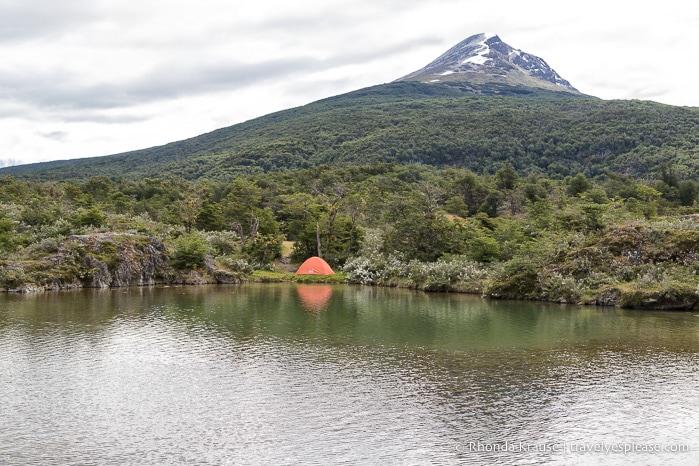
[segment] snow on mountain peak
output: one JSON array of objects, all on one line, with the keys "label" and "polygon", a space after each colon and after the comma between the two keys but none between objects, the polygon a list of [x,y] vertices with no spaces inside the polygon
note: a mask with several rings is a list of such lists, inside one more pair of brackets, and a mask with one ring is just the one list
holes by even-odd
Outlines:
[{"label": "snow on mountain peak", "polygon": [[457,44],[425,67],[398,80],[399,81],[409,81],[418,80],[424,82],[456,81],[491,82],[500,82],[510,84],[549,88],[577,92],[571,84],[560,76],[542,59],[505,44],[495,33],[482,33],[471,36]]}]

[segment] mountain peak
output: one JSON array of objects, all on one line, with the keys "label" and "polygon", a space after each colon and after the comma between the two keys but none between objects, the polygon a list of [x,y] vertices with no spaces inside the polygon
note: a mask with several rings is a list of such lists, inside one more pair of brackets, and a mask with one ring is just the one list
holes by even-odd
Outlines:
[{"label": "mountain peak", "polygon": [[480,33],[467,38],[453,47],[423,68],[399,79],[396,81],[449,82],[470,82],[476,84],[492,82],[573,92],[579,92],[573,86],[554,71],[543,59],[514,48],[503,42],[498,35],[491,33]]}]

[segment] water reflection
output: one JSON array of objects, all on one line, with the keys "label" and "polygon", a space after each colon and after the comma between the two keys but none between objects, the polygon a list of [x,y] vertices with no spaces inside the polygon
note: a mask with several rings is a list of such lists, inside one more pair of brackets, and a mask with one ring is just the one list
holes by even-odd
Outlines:
[{"label": "water reflection", "polygon": [[300,301],[305,310],[313,314],[317,314],[327,309],[333,294],[333,288],[331,285],[319,284],[298,284],[296,288]]},{"label": "water reflection", "polygon": [[196,463],[201,464],[601,464],[696,464],[699,453],[607,456],[546,452],[503,454],[467,451],[469,442],[581,443],[628,442],[693,443],[699,434],[699,319],[691,313],[662,313],[486,301],[474,297],[363,287],[276,284],[247,286],[146,288],[0,297],[0,464]]}]

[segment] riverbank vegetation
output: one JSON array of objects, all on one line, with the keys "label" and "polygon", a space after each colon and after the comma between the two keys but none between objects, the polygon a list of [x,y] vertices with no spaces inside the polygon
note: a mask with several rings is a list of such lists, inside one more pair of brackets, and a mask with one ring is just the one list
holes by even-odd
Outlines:
[{"label": "riverbank vegetation", "polygon": [[[491,171],[480,175],[465,169],[410,165],[383,164],[337,167],[324,166],[236,177],[232,182],[188,181],[182,178],[145,178],[137,180],[99,176],[79,182],[28,181],[7,176],[0,178],[0,287],[6,290],[50,289],[85,286],[122,286],[161,283],[228,283],[254,279],[263,281],[281,279],[309,255],[322,255],[346,282],[411,287],[428,290],[472,292],[492,297],[654,308],[688,308],[696,305],[699,264],[699,183],[663,164],[656,175],[644,180],[606,171],[590,179],[583,174],[568,176],[523,175],[506,161]],[[283,241],[293,241],[293,249],[282,254]]]}]

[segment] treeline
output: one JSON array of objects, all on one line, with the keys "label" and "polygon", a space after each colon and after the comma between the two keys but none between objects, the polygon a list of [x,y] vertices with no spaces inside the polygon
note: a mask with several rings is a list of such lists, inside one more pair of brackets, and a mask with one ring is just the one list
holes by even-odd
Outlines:
[{"label": "treeline", "polygon": [[297,263],[312,255],[320,255],[354,282],[472,291],[498,297],[593,302],[606,299],[618,304],[633,290],[676,293],[668,302],[685,301],[695,292],[699,253],[699,224],[695,224],[699,184],[678,174],[671,165],[661,165],[656,178],[642,182],[625,175],[607,173],[590,179],[584,174],[555,179],[532,174],[524,176],[507,162],[489,175],[478,175],[467,169],[388,164],[336,167],[323,166],[239,177],[230,182],[188,181],[181,178],[145,178],[137,180],[99,176],[80,182],[38,182],[0,177],[0,283],[6,289],[18,284],[16,270],[20,265],[56,255],[73,234],[124,233],[156,238],[164,244],[170,262],[175,269],[196,269],[215,262],[216,269],[245,274],[279,265],[284,241],[293,241],[291,259]]}]

